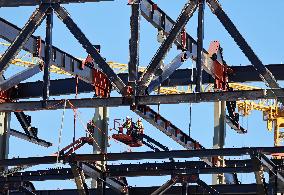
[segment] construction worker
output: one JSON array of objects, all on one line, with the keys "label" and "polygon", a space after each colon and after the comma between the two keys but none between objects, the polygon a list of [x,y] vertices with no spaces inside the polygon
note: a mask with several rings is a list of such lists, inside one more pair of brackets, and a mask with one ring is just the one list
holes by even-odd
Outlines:
[{"label": "construction worker", "polygon": [[135,126],[137,130],[138,135],[139,134],[143,134],[144,132],[144,127],[142,123],[142,119],[140,118],[139,117],[135,125]]},{"label": "construction worker", "polygon": [[125,133],[128,135],[130,135],[133,129],[133,123],[130,117],[128,116],[127,115],[125,123],[121,126],[124,128],[126,128],[127,132]]}]

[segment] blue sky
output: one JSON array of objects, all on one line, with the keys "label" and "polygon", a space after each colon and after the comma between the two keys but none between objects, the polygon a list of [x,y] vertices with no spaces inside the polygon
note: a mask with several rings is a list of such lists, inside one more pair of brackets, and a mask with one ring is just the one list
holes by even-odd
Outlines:
[{"label": "blue sky", "polygon": [[[253,0],[226,1],[222,0],[221,3],[224,9],[264,64],[282,63],[284,59],[282,48],[284,41],[281,37],[284,31],[283,27],[282,12],[284,5],[283,0],[276,0],[269,4],[265,1]],[[108,60],[127,64],[129,57],[128,49],[130,8],[126,1],[116,0],[111,2],[64,5],[78,25],[87,36],[93,44],[101,44],[101,54]],[[32,116],[32,123],[39,128],[39,136],[54,143],[53,147],[46,149],[23,141],[11,136],[9,157],[23,157],[49,155],[57,151],[58,135],[63,110],[58,111],[49,111],[29,112]],[[226,147],[259,146],[273,146],[273,133],[266,130],[266,124],[262,119],[262,113],[255,111],[251,116],[241,119],[242,124],[249,129],[246,135],[237,134],[227,126]],[[208,48],[211,40],[219,40],[224,50],[224,57],[229,65],[245,65],[250,64],[233,40],[210,10],[206,6],[205,15],[205,25],[204,48]],[[213,131],[213,103],[204,103],[200,104],[193,104],[192,119],[192,137],[208,148],[212,147]],[[142,17],[141,20],[140,64],[146,67],[159,46],[156,40],[157,30]],[[54,21],[54,45],[80,58],[86,57],[86,53],[63,24],[55,16]],[[180,104],[178,105],[161,105],[161,114],[187,133],[188,130],[189,116],[189,104]],[[35,7],[22,7],[18,8],[1,8],[0,16],[21,27],[25,24]],[[178,16],[186,0],[182,0],[154,0],[168,14],[175,20]],[[62,146],[69,144],[72,140],[73,130],[73,110],[67,110],[65,116]],[[145,132],[158,140],[172,149],[183,149],[157,130],[145,122]],[[42,182],[36,183],[36,188],[41,189],[74,188],[74,182]],[[167,178],[160,179],[152,177],[150,178],[133,178],[129,180],[130,185],[161,185]],[[128,108],[110,108],[110,128],[112,127],[114,118],[123,118],[127,115],[137,118]],[[196,39],[197,16],[196,12],[187,25],[187,31]],[[84,122],[89,121],[94,113],[94,109],[79,109]],[[125,151],[126,147],[121,144],[117,144],[111,141],[109,151],[114,152]],[[252,174],[239,176],[243,182],[254,182]],[[168,62],[178,53],[174,46],[164,62]],[[13,115],[11,123],[12,128],[19,129],[21,128]],[[84,135],[83,125],[78,122],[77,129],[77,135]],[[20,68],[12,67],[7,71],[6,76],[14,74]],[[34,34],[44,36],[44,23]],[[87,146],[79,152],[89,153],[93,150]],[[182,66],[189,69],[193,66],[190,60]],[[29,80],[39,80],[43,78],[41,73]],[[132,150],[137,151],[150,150],[145,147]],[[93,94],[81,94],[80,97],[91,97]],[[205,181],[210,182],[210,176],[204,176]],[[52,79],[61,78],[57,75],[52,75]],[[64,98],[74,98],[74,96],[61,97]],[[37,166],[42,169],[47,166]],[[261,86],[263,84],[253,83]]]}]

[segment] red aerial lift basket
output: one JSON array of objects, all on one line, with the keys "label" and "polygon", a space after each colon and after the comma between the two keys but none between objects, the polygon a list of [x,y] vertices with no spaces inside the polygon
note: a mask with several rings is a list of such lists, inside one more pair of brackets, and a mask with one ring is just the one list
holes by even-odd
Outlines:
[{"label": "red aerial lift basket", "polygon": [[143,145],[141,141],[135,139],[129,135],[123,134],[114,134],[113,133],[112,138],[125,144],[130,146],[131,147],[139,147]]}]

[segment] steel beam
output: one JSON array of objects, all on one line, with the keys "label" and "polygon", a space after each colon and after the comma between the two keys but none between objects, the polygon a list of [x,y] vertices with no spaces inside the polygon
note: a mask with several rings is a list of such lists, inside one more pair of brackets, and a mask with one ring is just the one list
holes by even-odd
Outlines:
[{"label": "steel beam", "polygon": [[[174,169],[176,168],[170,169],[156,168],[153,166],[148,166],[147,169],[140,170],[140,167],[136,170],[125,170],[123,171],[118,168],[111,172],[107,172],[106,175],[110,177],[121,177],[121,176],[125,177],[129,177],[150,176],[164,176],[174,174],[208,174],[227,173],[231,173],[235,172],[240,173],[250,173],[254,172],[254,168],[251,166],[245,165],[247,166],[241,167],[219,167],[221,168],[207,166],[206,168],[194,168],[194,167],[187,169],[188,168],[180,169]],[[138,164],[134,164],[139,167],[140,165]]]},{"label": "steel beam", "polygon": [[196,183],[204,189],[210,194],[215,195],[219,195],[220,194],[217,190],[212,187],[208,185],[203,181],[199,179],[198,179]]},{"label": "steel beam", "polygon": [[[10,129],[11,113],[7,112],[0,112],[0,159],[4,159],[8,158],[9,150],[9,133]],[[1,168],[0,166],[0,171],[3,171],[7,169],[9,167],[3,166]]]},{"label": "steel beam", "polygon": [[[36,98],[41,97],[42,93],[41,88],[42,90],[43,82],[41,81],[21,83],[12,91],[11,99],[15,99]],[[252,65],[247,66],[232,66],[234,74],[230,75],[229,78],[230,82],[254,82],[261,81],[261,80]],[[177,69],[169,78],[162,82],[161,86],[168,87],[195,84],[195,79],[192,81],[190,80],[192,72],[195,73],[195,69],[191,70],[192,69]],[[75,89],[76,85],[76,79],[72,78],[67,79],[51,80],[50,89],[50,95],[53,96],[74,94],[76,93]],[[284,71],[283,65],[279,64],[272,65],[265,65],[275,76],[279,80],[284,80]],[[79,79],[78,89],[78,93],[92,92],[93,88],[91,84],[83,82]],[[203,83],[206,84],[213,83],[213,78],[207,73],[203,71]],[[117,75],[126,83],[128,82],[128,73],[121,73]],[[148,92],[154,89],[150,85],[157,86],[155,79],[154,79],[149,86]],[[164,78],[158,77],[159,81]],[[1,24],[1,18],[0,20],[0,26]],[[1,33],[1,27],[0,30]]]},{"label": "steel beam", "polygon": [[141,95],[145,93],[145,90],[152,80],[156,70],[158,69],[159,65],[165,54],[169,49],[172,44],[175,40],[181,30],[186,24],[193,14],[196,9],[196,0],[189,0],[189,2],[185,4],[185,5],[176,23],[172,28],[169,34],[166,39],[159,48],[155,55],[152,59],[149,65],[146,70],[141,77],[138,88],[138,94]]},{"label": "steel beam", "polygon": [[[127,177],[150,176],[156,176],[176,174],[208,174],[220,172],[224,172],[228,173],[234,171],[241,173],[246,173],[253,172],[254,170],[251,160],[227,160],[226,163],[227,167],[209,167],[205,162],[201,161],[170,162],[154,163],[131,164],[113,165],[107,165],[106,172],[107,178],[127,176]],[[0,182],[9,181],[9,182],[30,181],[60,180],[67,180],[73,178],[72,172],[70,168],[62,168],[58,169],[41,170],[33,171],[18,172],[13,174],[6,177],[0,177]],[[89,169],[87,163],[82,163],[84,166],[80,165],[84,171],[87,177],[99,177],[97,170],[96,173]]]},{"label": "steel beam", "polygon": [[110,178],[106,177],[104,181],[102,178],[103,172],[102,172],[98,169],[92,165],[87,163],[81,163],[79,166],[81,167],[85,174],[87,176],[93,179],[98,179],[105,183],[107,186],[119,193],[127,193],[128,190],[127,187],[117,180],[113,178]]},{"label": "steel beam", "polygon": [[279,171],[276,170],[278,169],[276,164],[270,159],[264,155],[260,153],[256,155],[256,157],[262,164],[263,165],[270,171],[270,173],[274,174],[277,178],[278,179],[282,182],[284,182],[284,176],[283,172]]},{"label": "steel beam", "polygon": [[156,144],[154,145],[165,151],[169,151],[169,148],[163,145],[154,139],[145,134],[144,134],[142,135],[141,135],[143,139],[148,140],[146,141],[154,144]]},{"label": "steel beam", "polygon": [[[138,106],[136,110],[133,110],[134,112],[151,124],[166,135],[185,148],[189,150],[201,149],[205,149],[204,148],[197,140],[195,140],[189,136],[181,130],[159,114],[148,106]],[[207,164],[211,165],[211,159],[203,158],[201,159],[208,163]]]},{"label": "steel beam", "polygon": [[38,195],[26,187],[24,186],[20,186],[19,188],[21,192],[24,192],[25,194],[32,195]]},{"label": "steel beam", "polygon": [[29,20],[16,38],[2,56],[0,60],[0,73],[3,74],[4,69],[8,67],[9,62],[19,53],[23,46],[28,40],[33,33],[42,22],[44,20],[46,13],[45,13],[50,6],[49,4],[41,4],[40,7],[35,10],[31,16]]},{"label": "steel beam", "polygon": [[264,174],[263,166],[257,158],[254,152],[253,154],[252,152],[251,157],[253,163],[255,179],[256,179],[256,184],[258,184],[257,191],[258,194],[263,195],[267,195],[266,190]]},{"label": "steel beam", "polygon": [[[216,101],[218,102],[214,102],[214,129],[213,144],[213,148],[217,149],[220,148],[224,148],[226,135],[226,124],[225,120],[226,110],[226,105],[225,101]],[[225,184],[225,175],[223,174],[216,174],[212,175],[212,184]],[[222,156],[218,156],[217,159],[216,166],[220,167],[225,166],[224,162],[224,158]]]},{"label": "steel beam", "polygon": [[196,69],[197,69],[196,74],[196,86],[195,91],[197,92],[201,92],[202,88],[202,64],[203,66],[202,58],[203,46],[204,28],[204,14],[205,4],[205,0],[198,0],[198,20],[197,37],[198,37],[197,42],[197,52]]},{"label": "steel beam", "polygon": [[30,142],[44,147],[48,147],[52,146],[52,143],[46,141],[38,138],[37,137],[33,137],[21,132],[17,131],[13,129],[10,129],[9,133],[10,135],[24,140]]},{"label": "steel beam", "polygon": [[31,123],[31,117],[27,115],[23,112],[16,112],[18,111],[14,112],[14,113],[18,120],[20,124],[24,131],[25,131],[26,135],[34,137],[37,137],[37,133],[38,129],[32,126]]},{"label": "steel beam", "polygon": [[16,182],[33,181],[37,181],[56,180],[66,180],[73,179],[74,177],[71,168],[61,168],[59,169],[55,169],[41,170],[33,171],[17,172],[12,175],[8,175],[7,177],[0,177],[0,183],[3,182],[7,181],[8,182]]},{"label": "steel beam", "polygon": [[[251,194],[256,194],[256,184],[244,184],[240,185],[219,185],[211,186],[222,194],[233,195],[231,194],[246,195]],[[129,193],[130,195],[135,194],[133,195],[150,194],[159,187],[155,186],[150,186],[152,187],[134,187],[130,188]],[[36,193],[39,194],[44,194],[48,193],[51,195],[66,195],[64,194],[72,195],[76,195],[78,194],[77,190],[71,189],[67,189],[69,190],[61,190],[57,191],[51,190],[37,190]],[[190,185],[188,190],[189,194],[196,195],[204,195],[204,189],[197,185]],[[172,195],[180,195],[181,193],[181,186],[173,186],[166,192]],[[106,190],[106,194],[108,195],[112,195],[113,193],[112,189],[107,188]],[[90,189],[90,194],[99,194],[99,192],[95,189]],[[14,195],[18,195],[20,194],[16,192],[12,192],[9,194]]]},{"label": "steel beam", "polygon": [[[137,105],[148,105],[169,104],[192,103],[209,102],[222,101],[226,100],[230,101],[245,100],[270,99],[275,99],[275,96],[271,89],[267,90],[259,89],[254,90],[235,91],[219,92],[213,92],[193,93],[185,94],[163,95],[139,96],[136,97]],[[47,100],[47,108],[42,108],[42,101],[28,101],[0,103],[0,111],[26,111],[47,110],[51,110],[62,109],[64,105],[64,101],[68,101],[72,104],[77,108],[85,108],[108,107],[129,106],[133,104],[127,101],[122,97],[112,97],[108,98],[93,98],[61,100]],[[70,104],[68,103],[66,107],[67,109],[71,109]],[[275,91],[282,90],[283,89],[278,89]]]},{"label": "steel beam", "polygon": [[[215,92],[193,93],[184,94],[164,95],[155,95],[147,97],[137,97],[137,104],[148,105],[169,104],[173,104],[178,102],[181,103],[197,103],[201,102],[230,101],[235,101],[245,99],[249,100],[264,99],[275,99],[275,96],[272,90],[268,89],[270,90],[262,90],[238,91],[228,92],[230,91],[224,92]],[[282,89],[278,89],[275,91],[281,90],[282,92]],[[1,109],[1,104],[0,106],[0,111]]]},{"label": "steel beam", "polygon": [[[32,82],[20,83],[17,87],[17,88],[12,90],[11,93],[11,99],[15,99],[38,98],[42,96],[43,81],[35,81],[37,82]],[[66,79],[51,80],[50,83],[50,96],[68,95],[72,94],[76,94],[76,82],[76,78],[68,78]],[[78,91],[77,92],[79,93],[94,92],[93,87],[92,85],[81,80],[80,79],[77,86]]]},{"label": "steel beam", "polygon": [[[238,148],[211,149],[195,150],[175,150],[171,151],[149,152],[142,152],[120,153],[96,154],[78,154],[71,156],[73,157],[59,157],[59,160],[68,161],[70,158],[75,161],[82,162],[90,162],[106,160],[109,161],[130,160],[153,159],[181,158],[190,158],[197,157],[202,158],[202,157],[225,156],[237,156],[248,155],[252,153],[257,151],[263,154],[269,155],[273,153],[284,153],[284,147],[281,146],[277,147],[254,147],[248,148],[250,147]],[[22,158],[8,159],[0,160],[0,166],[17,166],[26,165],[33,164],[31,165],[38,164],[52,164],[57,162],[57,156],[45,156],[43,157],[36,157]]]},{"label": "steel beam", "polygon": [[177,180],[176,178],[171,178],[171,179],[167,181],[167,182],[157,189],[152,193],[150,194],[153,195],[161,195],[163,194],[174,185],[175,185],[175,184]]},{"label": "steel beam", "polygon": [[[161,75],[155,77],[151,82],[147,88],[147,89],[146,93],[149,94],[153,91],[159,86],[166,80],[183,64],[184,60],[182,59],[184,55],[189,57],[191,55],[190,52],[182,52],[182,53],[178,55],[167,65],[163,68],[163,71]],[[189,79],[187,78],[187,80],[191,80]]]},{"label": "steel beam", "polygon": [[49,99],[49,95],[50,77],[50,67],[52,60],[52,37],[53,19],[53,9],[51,8],[49,8],[46,13],[47,17],[46,18],[46,33],[45,44],[46,42],[45,49],[44,67],[43,84],[43,104],[44,108],[46,106],[45,102]]},{"label": "steel beam", "polygon": [[35,6],[40,4],[41,3],[59,3],[63,4],[74,3],[84,3],[93,2],[110,1],[115,1],[113,0],[40,0],[42,1],[34,0],[20,0],[22,1],[14,0],[2,0],[0,3],[0,7],[11,7],[28,6]]},{"label": "steel beam", "polygon": [[182,193],[180,194],[184,195],[188,195],[188,185],[189,187],[188,183],[184,182],[182,185]]},{"label": "steel beam", "polygon": [[36,65],[31,68],[26,69],[18,73],[7,79],[0,82],[0,89],[1,91],[5,91],[13,87],[14,87],[23,81],[31,77],[40,72],[41,72],[41,65]]},{"label": "steel beam", "polygon": [[[52,49],[52,65],[53,65],[61,69],[74,76],[77,75],[79,79],[84,81],[90,84],[93,84],[94,78],[93,71],[93,67],[86,66],[82,70],[82,61],[63,51],[53,46]],[[23,49],[40,58],[45,59],[45,52],[46,43],[38,37],[31,35],[27,42],[23,45]],[[5,40],[9,42],[13,42],[13,41],[17,36],[21,30],[21,29],[5,20],[2,18],[0,18],[0,37]],[[41,86],[40,91],[40,96],[42,96],[42,90],[41,90],[43,86]],[[34,92],[28,92],[32,94]],[[41,48],[41,50],[38,49]]]},{"label": "steel beam", "polygon": [[[212,10],[214,10],[213,13],[215,13],[226,29],[231,35],[235,40],[239,46],[247,56],[254,66],[258,66],[258,69],[264,74],[258,79],[263,81],[263,77],[269,83],[271,88],[280,88],[276,81],[270,72],[264,67],[262,63],[257,57],[241,35],[237,30],[233,23],[231,21],[222,9],[220,5],[217,0],[206,0]],[[151,17],[152,15],[151,8],[155,4],[150,0],[142,0],[141,4],[141,8],[142,14],[155,28],[162,30],[166,33],[169,33],[169,29],[176,23],[168,16],[159,8],[154,12],[155,17]],[[203,62],[203,67],[205,71],[213,76],[212,72],[212,60],[207,56],[208,52],[203,49],[204,56],[202,56]],[[195,56],[194,60],[196,60],[197,54],[197,43],[190,35],[186,34],[186,37],[188,37],[187,43],[188,47],[187,49]],[[178,37],[175,42],[178,47],[182,47],[181,37]],[[239,79],[242,77],[234,77]],[[279,91],[279,93],[284,93],[284,92]]]},{"label": "steel beam", "polygon": [[134,112],[145,120],[152,125],[169,137],[185,148],[189,150],[193,150],[198,148],[200,149],[204,149],[204,148],[200,143],[189,136],[168,120],[152,109],[148,106],[138,106],[138,107]]},{"label": "steel beam", "polygon": [[[141,3],[141,12],[144,18],[148,21],[156,28],[160,31],[163,31],[164,35],[168,35],[171,29],[175,24],[175,22],[153,2],[150,0],[142,0]],[[178,49],[182,49],[185,50],[190,53],[189,57],[193,60],[197,60],[197,43],[189,34],[184,31],[176,38],[175,42],[174,42]],[[215,78],[214,69],[214,61],[208,56],[208,52],[204,49],[203,48],[202,57],[202,62],[203,69],[207,72],[205,73],[211,75]],[[196,84],[196,81],[193,83]],[[196,77],[196,72],[195,75]]]},{"label": "steel beam", "polygon": [[[264,81],[266,85],[273,89],[277,88],[281,88],[272,74],[263,64],[261,61],[243,37],[234,24],[230,19],[221,6],[217,0],[206,0],[206,1],[209,6],[211,10],[217,17],[228,32],[232,37],[236,43],[252,64],[256,70],[263,81]],[[280,92],[280,94],[284,94],[284,91],[280,91],[276,92],[275,90],[275,95],[278,96]],[[284,99],[280,98],[279,100],[283,103],[284,103]]]},{"label": "steel beam", "polygon": [[89,194],[87,186],[85,182],[85,178],[84,173],[82,169],[76,166],[78,165],[71,163],[70,162],[71,169],[74,176],[74,179],[78,190],[78,194],[81,195],[87,195]]},{"label": "steel beam", "polygon": [[128,67],[128,84],[132,87],[134,91],[134,96],[136,93],[136,82],[138,78],[139,55],[139,46],[140,26],[140,0],[134,0],[130,6],[131,6],[130,28],[131,32],[131,36],[129,42],[129,49],[130,57]]},{"label": "steel beam", "polygon": [[[148,21],[156,28],[165,32],[165,34],[169,34],[171,29],[175,25],[175,21],[163,11],[151,0],[141,0],[141,13],[144,18]],[[188,50],[193,55],[193,59],[196,59],[197,43],[188,33],[186,33],[187,41],[186,46],[187,44]],[[182,43],[181,36],[178,36],[174,43],[176,44],[178,48],[182,48]],[[204,49],[203,48],[203,52],[207,54],[208,52]],[[154,11],[152,11],[154,6],[156,7]]]},{"label": "steel beam", "polygon": [[[97,141],[93,143],[93,154],[107,153],[108,140],[108,136],[109,114],[109,109],[106,107],[98,107],[100,108],[95,108],[95,113],[93,117],[91,122],[92,122],[90,131],[93,132],[92,134],[93,138]],[[93,177],[92,183],[92,187],[97,188],[97,187],[101,187],[104,185],[102,180],[98,178],[102,178],[102,176],[96,176],[98,177]],[[96,162],[96,167],[103,172],[105,171],[106,163],[106,161]]]},{"label": "steel beam", "polygon": [[[127,106],[131,105],[129,103],[124,101],[124,98],[120,97],[112,97],[110,98],[94,98],[78,99],[66,100],[67,102],[66,109],[72,109],[71,104],[78,108],[88,108],[109,107]],[[7,103],[0,104],[0,110],[2,111],[7,110],[13,111],[11,110],[18,111],[27,111],[46,110],[50,110],[63,109],[65,100],[48,100],[46,103],[47,104],[46,108],[42,108],[42,101],[31,101]],[[70,105],[69,102],[71,103]]]},{"label": "steel beam", "polygon": [[98,52],[96,48],[95,48],[76,24],[70,16],[66,9],[65,9],[58,4],[54,4],[53,7],[58,17],[59,17],[69,30],[79,42],[82,46],[91,56],[94,60],[98,66],[107,76],[121,94],[124,94],[125,86],[123,82],[117,75],[110,67]]}]

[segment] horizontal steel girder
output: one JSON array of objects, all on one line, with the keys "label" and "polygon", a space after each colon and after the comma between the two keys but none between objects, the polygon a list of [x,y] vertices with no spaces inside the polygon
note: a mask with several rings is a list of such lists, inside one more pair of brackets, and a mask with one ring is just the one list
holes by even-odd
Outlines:
[{"label": "horizontal steel girder", "polygon": [[[180,173],[203,174],[215,173],[228,172],[236,172],[240,173],[253,172],[251,160],[226,160],[226,167],[211,167],[202,161],[196,161],[174,162],[152,163],[133,164],[111,165],[107,165],[106,170],[106,177],[116,177],[125,176],[129,177],[136,176],[155,176],[176,174]],[[0,182],[9,181],[7,182],[34,181],[57,180],[66,180],[73,179],[74,177],[70,168],[62,168],[58,169],[53,169],[32,171],[18,172],[8,176],[9,177],[0,177]],[[85,174],[88,175],[88,173]]]},{"label": "horizontal steel girder", "polygon": [[[225,184],[227,185],[216,185],[210,186],[215,189],[222,194],[234,194],[243,195],[250,194],[248,195],[256,194],[256,190],[257,186],[256,184],[237,184],[231,185]],[[153,187],[131,187],[129,190],[129,194],[131,195],[146,194],[150,194],[159,187],[155,186],[151,186]],[[51,190],[36,191],[37,194],[45,194],[60,195],[64,194],[73,195],[78,195],[78,193],[77,189],[69,189],[67,190],[61,190],[57,191]],[[197,185],[189,185],[188,188],[188,193],[192,195],[203,195],[205,190],[201,187]],[[167,192],[168,194],[175,195],[180,195],[182,186],[172,186]],[[91,189],[89,190],[90,194],[99,194],[100,192],[99,190],[95,189]],[[113,190],[107,187],[106,191],[106,195],[110,195],[114,194]],[[16,192],[15,193],[11,192],[10,195],[18,194],[16,195],[20,194]]]},{"label": "horizontal steel girder", "polygon": [[[15,90],[13,89],[12,99],[17,99],[34,98],[41,97],[42,93],[42,81],[38,81],[34,82],[20,83]],[[234,70],[234,74],[229,76],[230,82],[253,82],[262,81],[252,65],[246,66],[236,66],[230,67]],[[76,83],[76,79],[72,78],[67,79],[51,80],[50,91],[51,96],[75,94]],[[174,72],[171,76],[162,83],[162,86],[165,87],[180,86],[194,84],[195,80],[191,81],[191,80],[187,78],[191,78],[192,70],[190,69],[179,69]],[[277,80],[284,80],[284,65],[280,64],[265,65],[273,74]],[[93,91],[92,85],[85,82],[79,80],[78,89],[78,93],[84,93]],[[206,84],[213,83],[213,79],[208,73],[204,72],[203,75],[203,83]],[[128,75],[127,73],[120,73],[118,75],[124,83],[127,83]],[[192,71],[195,72],[195,69]]]},{"label": "horizontal steel girder", "polygon": [[[71,160],[73,161],[82,162],[107,161],[133,160],[150,159],[157,159],[180,158],[206,157],[223,156],[237,156],[248,155],[256,151],[266,155],[269,155],[273,153],[284,153],[284,146],[278,147],[254,147],[234,148],[212,149],[194,150],[188,151],[190,150],[174,150],[170,151],[150,152],[142,152],[120,153],[96,154],[77,154],[70,157],[65,157],[63,156],[58,159],[60,160],[67,161]],[[45,156],[41,157],[36,157],[20,158],[8,159],[0,160],[0,166],[15,166],[28,165],[40,164],[53,164],[57,162],[57,156]]]},{"label": "horizontal steel girder", "polygon": [[28,6],[34,6],[38,5],[42,3],[59,3],[63,4],[76,3],[84,3],[93,2],[110,1],[115,1],[113,0],[39,0],[20,0],[22,1],[16,0],[4,0],[0,1],[0,7],[11,7]]},{"label": "horizontal steel girder", "polygon": [[[169,104],[192,103],[224,101],[250,100],[265,99],[275,99],[274,91],[283,91],[283,89],[276,89],[272,91],[271,89],[257,89],[255,90],[250,90],[219,92],[214,92],[192,93],[184,94],[162,95],[139,96],[135,97],[137,105],[148,105]],[[71,104],[76,108],[83,108],[110,107],[129,106],[133,104],[123,97],[111,97],[109,98],[92,98],[63,100],[48,100],[46,109],[42,107],[42,101],[30,101],[12,102],[8,102],[0,104],[0,111],[4,112],[19,111],[51,110],[62,109],[64,108],[64,101],[67,101],[66,109],[71,109]]]}]

